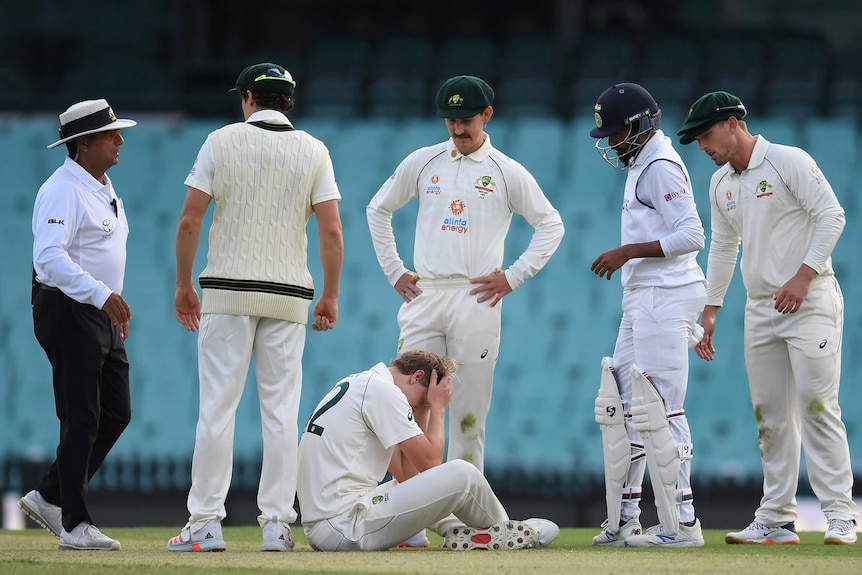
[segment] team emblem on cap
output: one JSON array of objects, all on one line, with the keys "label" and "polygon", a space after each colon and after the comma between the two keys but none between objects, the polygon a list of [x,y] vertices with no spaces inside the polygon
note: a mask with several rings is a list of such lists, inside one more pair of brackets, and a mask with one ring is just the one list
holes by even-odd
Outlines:
[{"label": "team emblem on cap", "polygon": [[448,99],[447,104],[449,106],[461,106],[464,101],[460,94],[454,94]]},{"label": "team emblem on cap", "polygon": [[602,107],[601,103],[596,103],[594,108],[595,112],[595,122],[597,127],[601,129],[603,122],[602,118],[600,114]]},{"label": "team emblem on cap", "polygon": [[111,122],[115,122],[117,121],[117,117],[111,107],[109,107],[108,110],[108,115]]}]

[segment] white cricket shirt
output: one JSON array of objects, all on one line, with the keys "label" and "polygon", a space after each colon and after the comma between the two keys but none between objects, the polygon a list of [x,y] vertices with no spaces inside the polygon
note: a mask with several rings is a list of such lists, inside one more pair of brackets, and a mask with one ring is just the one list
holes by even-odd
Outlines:
[{"label": "white cricket shirt", "polygon": [[621,280],[624,288],[652,287],[677,287],[705,281],[704,275],[696,260],[697,252],[704,247],[705,239],[703,227],[696,208],[688,172],[670,140],[661,130],[657,130],[640,151],[628,169],[621,218],[621,244],[643,243],[659,240],[665,257],[650,257],[630,259],[621,269]]},{"label": "white cricket shirt", "polygon": [[413,412],[405,395],[395,384],[387,366],[381,362],[369,370],[348,376],[324,397],[315,409],[300,442],[297,492],[303,523],[310,523],[338,516],[350,509],[358,499],[375,489],[388,471],[395,445],[422,433],[413,416]]},{"label": "white cricket shirt", "polygon": [[126,245],[129,228],[122,202],[117,196],[107,175],[105,184],[101,183],[67,155],[63,164],[40,187],[35,202],[32,223],[33,237],[33,263],[38,281],[44,285],[56,287],[76,301],[101,308],[112,292],[122,294],[126,256]]},{"label": "white cricket shirt", "polygon": [[407,270],[397,251],[392,225],[392,213],[414,198],[419,200],[414,247],[414,268],[421,278],[430,280],[471,278],[489,274],[502,266],[505,240],[513,213],[520,214],[535,229],[529,246],[505,272],[510,287],[514,290],[543,267],[557,248],[564,234],[564,226],[558,211],[552,206],[531,174],[520,164],[493,148],[490,137],[485,133],[485,141],[479,149],[466,156],[460,153],[452,140],[416,150],[404,159],[390,178],[382,185],[367,207],[367,217],[372,239],[380,265],[392,286]]},{"label": "white cricket shirt", "polygon": [[820,275],[833,275],[831,254],[845,226],[845,214],[829,183],[811,156],[799,148],[769,143],[763,136],[758,136],[747,168],[738,174],[728,162],[713,174],[710,184],[712,234],[707,269],[707,305],[721,306],[732,276],[741,242],[744,248],[740,266],[743,283],[750,298],[773,297],[786,282],[794,276],[803,263],[811,267]]}]

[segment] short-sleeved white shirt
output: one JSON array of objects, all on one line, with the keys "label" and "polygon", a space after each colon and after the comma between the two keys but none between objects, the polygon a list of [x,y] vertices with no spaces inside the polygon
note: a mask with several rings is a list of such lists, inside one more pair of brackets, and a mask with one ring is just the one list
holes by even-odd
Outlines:
[{"label": "short-sleeved white shirt", "polygon": [[422,433],[414,419],[412,409],[405,395],[395,384],[387,366],[381,362],[370,369],[343,379],[318,404],[301,438],[299,449],[299,467],[297,491],[303,522],[310,523],[338,516],[350,509],[358,499],[376,488],[387,472],[395,445]]}]

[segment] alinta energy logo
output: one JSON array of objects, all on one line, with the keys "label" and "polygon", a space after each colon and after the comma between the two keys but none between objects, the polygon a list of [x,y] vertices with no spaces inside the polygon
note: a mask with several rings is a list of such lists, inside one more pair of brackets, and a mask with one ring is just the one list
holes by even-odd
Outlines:
[{"label": "alinta energy logo", "polygon": [[430,179],[430,184],[426,186],[426,190],[425,191],[426,195],[440,195],[441,191],[441,187],[438,185],[440,178],[438,175],[433,175]]},{"label": "alinta energy logo", "polygon": [[449,203],[449,210],[454,217],[449,217],[445,218],[441,227],[441,230],[455,232],[461,234],[467,233],[468,229],[468,221],[466,218],[460,217],[466,210],[466,204],[463,200],[457,199]]}]

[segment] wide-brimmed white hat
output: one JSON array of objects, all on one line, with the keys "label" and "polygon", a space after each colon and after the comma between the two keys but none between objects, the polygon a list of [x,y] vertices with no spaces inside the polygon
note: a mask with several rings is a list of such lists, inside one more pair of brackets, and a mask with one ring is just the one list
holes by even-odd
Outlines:
[{"label": "wide-brimmed white hat", "polygon": [[64,112],[59,115],[60,124],[59,133],[59,140],[47,146],[49,149],[79,137],[99,132],[136,126],[136,121],[128,119],[118,119],[105,99],[83,101],[72,105]]}]

